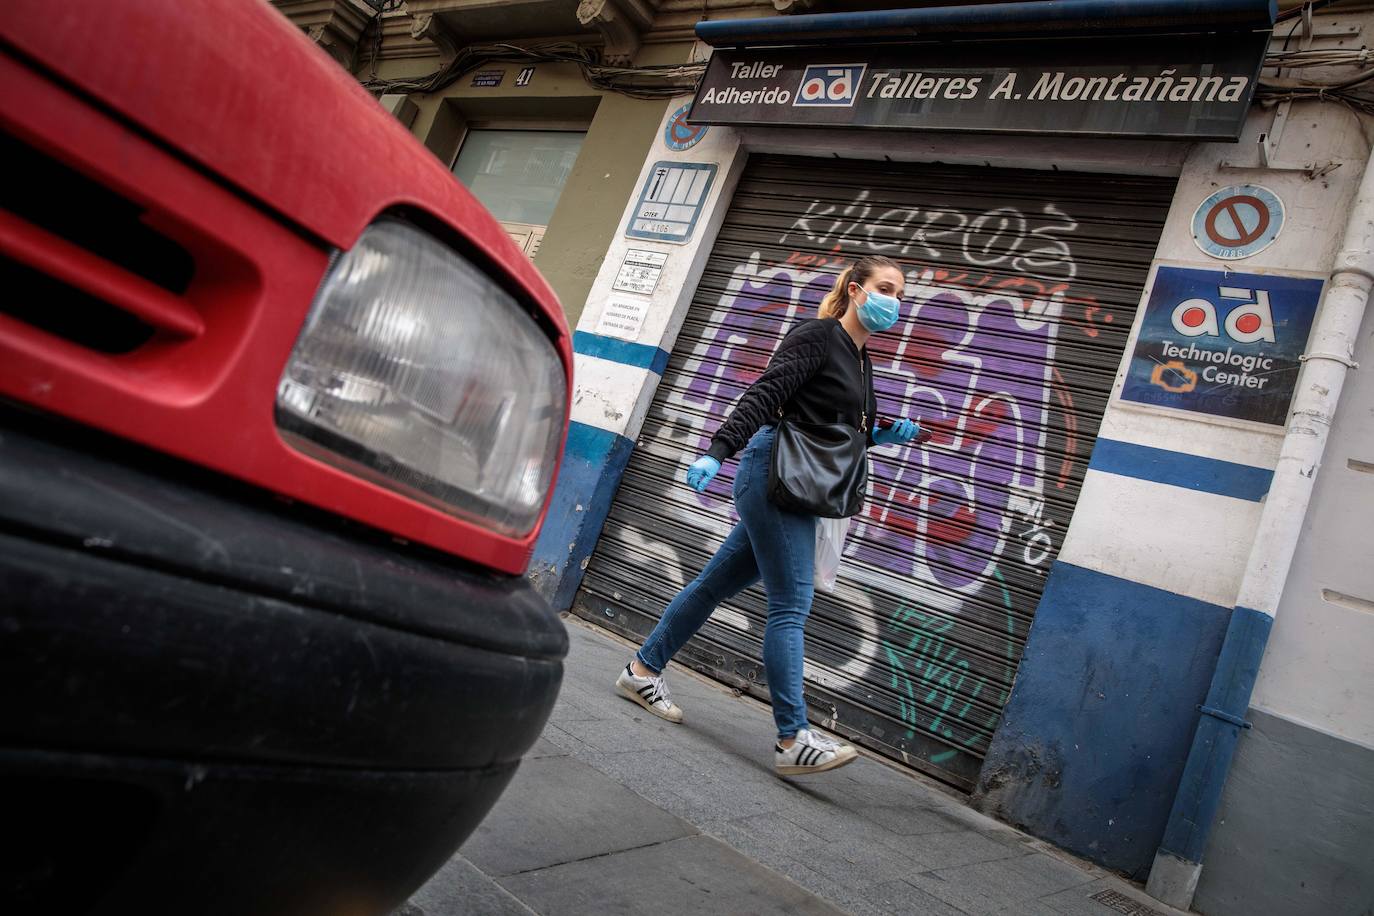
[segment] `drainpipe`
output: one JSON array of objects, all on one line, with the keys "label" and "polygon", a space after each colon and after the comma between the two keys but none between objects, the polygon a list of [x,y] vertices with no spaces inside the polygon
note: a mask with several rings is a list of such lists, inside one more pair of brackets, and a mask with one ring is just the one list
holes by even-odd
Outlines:
[{"label": "drainpipe", "polygon": [[1329,280],[1300,378],[1289,424],[1234,609],[1167,826],[1148,879],[1147,892],[1156,899],[1180,909],[1189,910],[1201,872],[1202,861],[1240,732],[1250,727],[1244,718],[1304,520],[1347,371],[1358,367],[1352,357],[1374,279],[1374,151],[1368,161]]}]

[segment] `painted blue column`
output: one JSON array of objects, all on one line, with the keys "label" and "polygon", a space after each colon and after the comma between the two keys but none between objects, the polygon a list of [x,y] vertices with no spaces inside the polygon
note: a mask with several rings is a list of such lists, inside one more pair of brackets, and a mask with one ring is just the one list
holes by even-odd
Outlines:
[{"label": "painted blue column", "polygon": [[562,612],[570,608],[588,561],[599,537],[633,448],[633,443],[625,437],[594,426],[574,421],[570,427],[564,458],[543,529],[534,549],[529,576],[536,589],[548,600],[555,611]]},{"label": "painted blue column", "polygon": [[1200,863],[1209,838],[1240,732],[1250,726],[1244,720],[1273,622],[1272,616],[1240,607],[1234,609],[1202,713],[1160,849],[1187,862]]}]

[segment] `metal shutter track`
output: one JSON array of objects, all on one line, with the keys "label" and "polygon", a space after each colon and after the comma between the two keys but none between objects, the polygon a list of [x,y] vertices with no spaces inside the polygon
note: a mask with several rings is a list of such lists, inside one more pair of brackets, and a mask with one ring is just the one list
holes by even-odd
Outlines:
[{"label": "metal shutter track", "polygon": [[[1009,690],[1047,573],[1066,531],[1174,188],[1173,179],[761,156],[750,160],[727,214],[575,603],[576,612],[635,639],[645,636],[678,589],[699,571],[736,519],[728,497],[736,463],[728,461],[706,497],[693,493],[679,480],[793,321],[810,316],[841,266],[870,251],[894,257],[907,272],[903,324],[870,342],[882,413],[920,415],[938,436],[922,449],[874,449],[867,514],[853,526],[835,593],[818,593],[807,628],[807,696],[813,717],[879,750],[966,788],[972,785]],[[766,700],[761,654],[766,603],[758,586],[722,606],[678,659]]]}]

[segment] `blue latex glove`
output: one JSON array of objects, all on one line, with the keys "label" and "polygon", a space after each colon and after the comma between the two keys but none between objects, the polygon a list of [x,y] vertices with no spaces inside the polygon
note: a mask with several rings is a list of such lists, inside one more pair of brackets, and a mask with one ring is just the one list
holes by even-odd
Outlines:
[{"label": "blue latex glove", "polygon": [[873,431],[874,442],[878,445],[886,445],[890,444],[905,445],[921,433],[920,425],[911,419],[902,418],[886,428],[880,428]]},{"label": "blue latex glove", "polygon": [[721,465],[717,460],[709,456],[700,457],[689,467],[686,478],[689,485],[698,492],[703,492],[720,469]]}]

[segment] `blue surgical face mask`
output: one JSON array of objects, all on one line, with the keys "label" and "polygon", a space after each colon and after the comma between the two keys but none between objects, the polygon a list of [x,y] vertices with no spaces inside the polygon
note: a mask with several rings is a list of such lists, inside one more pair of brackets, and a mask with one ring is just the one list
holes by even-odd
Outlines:
[{"label": "blue surgical face mask", "polygon": [[864,290],[867,294],[866,299],[858,307],[858,316],[862,324],[871,332],[881,332],[890,329],[896,322],[899,315],[900,301],[895,297],[871,290]]}]

